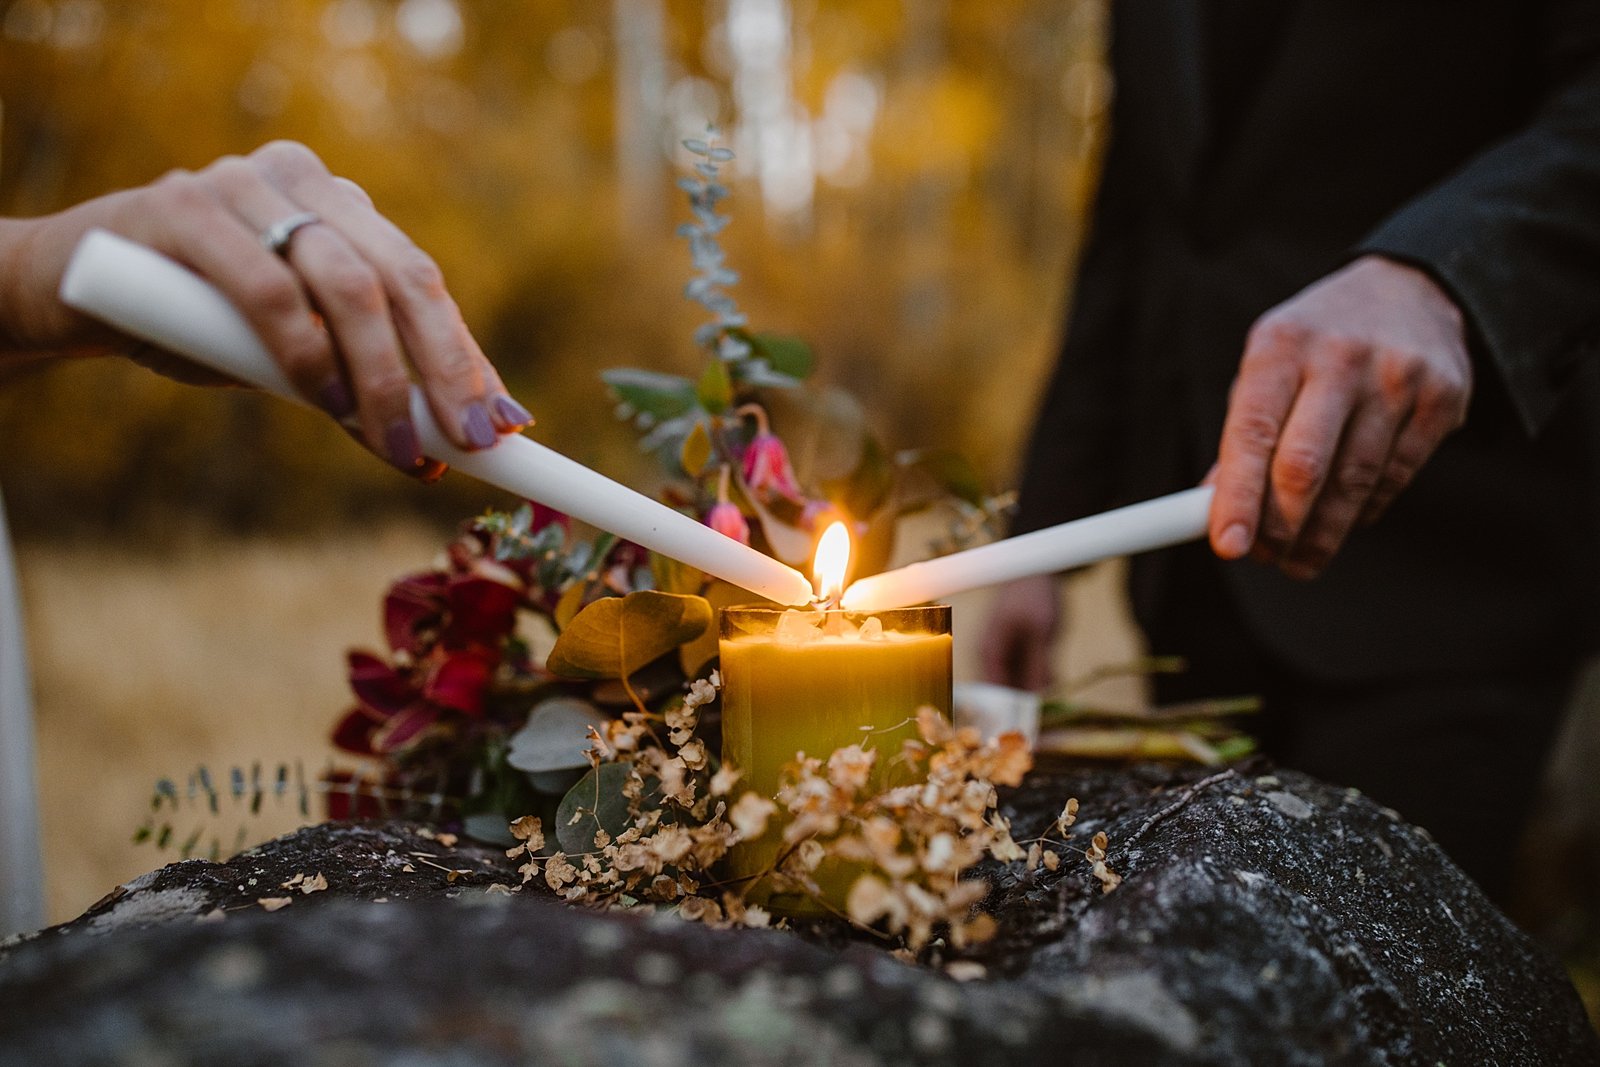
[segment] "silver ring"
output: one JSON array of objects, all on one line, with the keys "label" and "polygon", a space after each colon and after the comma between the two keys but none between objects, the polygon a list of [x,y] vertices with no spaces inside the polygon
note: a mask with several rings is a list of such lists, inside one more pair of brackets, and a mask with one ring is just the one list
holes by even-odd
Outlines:
[{"label": "silver ring", "polygon": [[268,226],[260,235],[261,242],[266,249],[281,257],[287,255],[290,242],[295,233],[302,228],[322,221],[317,214],[308,211],[294,214],[284,218]]}]

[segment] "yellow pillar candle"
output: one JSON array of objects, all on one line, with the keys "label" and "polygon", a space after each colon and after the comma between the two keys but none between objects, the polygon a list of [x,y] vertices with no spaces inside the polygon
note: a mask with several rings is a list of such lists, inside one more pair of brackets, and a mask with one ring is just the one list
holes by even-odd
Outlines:
[{"label": "yellow pillar candle", "polygon": [[[873,784],[880,787],[907,781],[904,765],[893,765],[903,741],[916,736],[915,713],[929,704],[948,717],[952,699],[950,607],[935,606],[870,613],[732,608],[723,611],[721,637],[723,759],[742,771],[741,785],[771,799],[776,797],[783,768],[802,754],[825,760],[836,749],[853,744],[876,750]],[[748,879],[770,870],[780,851],[783,819],[774,818],[763,838],[735,847],[729,859],[729,878]],[[843,911],[845,895],[860,868],[831,858],[815,874],[828,906]],[[748,898],[786,915],[812,914],[822,909],[798,894],[774,894],[758,884]]]}]

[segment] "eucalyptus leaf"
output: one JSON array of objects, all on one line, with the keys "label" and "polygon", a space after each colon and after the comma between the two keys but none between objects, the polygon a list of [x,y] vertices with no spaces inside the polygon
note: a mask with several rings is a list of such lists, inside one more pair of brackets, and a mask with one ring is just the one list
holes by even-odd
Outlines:
[{"label": "eucalyptus leaf", "polygon": [[504,848],[514,847],[518,843],[509,830],[510,818],[503,813],[497,812],[482,812],[466,815],[463,820],[462,829],[467,837],[486,844]]},{"label": "eucalyptus leaf", "polygon": [[[711,625],[701,637],[679,648],[679,663],[683,675],[691,678],[699,676],[719,652],[718,627]],[[773,602],[719,579],[712,579],[706,586],[704,596],[716,612],[728,607],[753,605],[764,606],[776,606]]]},{"label": "eucalyptus leaf", "polygon": [[586,773],[562,799],[555,818],[557,839],[562,850],[570,854],[588,853],[595,850],[595,833],[603,829],[614,840],[630,825],[629,806],[623,790],[630,776],[630,766],[620,763],[604,763]]},{"label": "eucalyptus leaf", "polygon": [[774,372],[796,379],[805,379],[814,371],[815,357],[809,345],[801,339],[795,337],[768,333],[754,335],[751,339],[757,353],[765,359]]},{"label": "eucalyptus leaf", "polygon": [[697,393],[700,404],[711,414],[720,414],[726,411],[733,401],[733,386],[726,364],[720,360],[714,360],[707,365],[698,385]]},{"label": "eucalyptus leaf", "polygon": [[700,637],[712,623],[712,609],[704,598],[652,590],[640,590],[623,597],[605,597],[586,606],[564,628],[548,658],[547,669],[559,676],[594,679],[623,677],[685,643]]},{"label": "eucalyptus leaf", "polygon": [[699,478],[710,459],[712,448],[711,441],[703,422],[697,421],[680,449],[680,463],[685,473],[691,478]]},{"label": "eucalyptus leaf", "polygon": [[740,383],[754,387],[781,389],[798,389],[802,384],[800,379],[773,370],[765,358],[756,357],[743,360],[736,364],[736,375]]},{"label": "eucalyptus leaf", "polygon": [[673,419],[692,410],[697,404],[695,384],[685,377],[633,368],[616,368],[602,372],[601,377],[619,401],[657,421]]},{"label": "eucalyptus leaf", "polygon": [[704,573],[693,567],[659,553],[650,552],[650,569],[655,589],[664,592],[689,595],[694,595],[699,593],[705,581]]},{"label": "eucalyptus leaf", "polygon": [[588,737],[589,727],[601,727],[606,719],[591,703],[574,697],[554,697],[540,703],[533,708],[525,725],[511,736],[506,761],[512,767],[525,772],[543,772],[586,767],[591,743]]},{"label": "eucalyptus leaf", "polygon": [[953,450],[943,449],[922,449],[903,452],[895,459],[900,466],[921,471],[947,492],[977,507],[982,507],[984,502],[982,482],[975,468],[965,456]]},{"label": "eucalyptus leaf", "polygon": [[663,463],[669,465],[675,461],[683,442],[698,422],[698,416],[686,414],[662,422],[649,431],[639,442],[640,451],[659,455]]}]

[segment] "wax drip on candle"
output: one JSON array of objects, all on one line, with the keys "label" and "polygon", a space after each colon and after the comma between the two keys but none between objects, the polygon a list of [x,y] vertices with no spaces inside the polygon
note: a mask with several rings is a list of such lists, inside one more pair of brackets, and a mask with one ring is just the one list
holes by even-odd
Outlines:
[{"label": "wax drip on candle", "polygon": [[818,605],[825,609],[837,608],[844,589],[845,578],[848,570],[851,547],[848,530],[844,522],[836,521],[827,528],[818,542],[814,557],[812,570]]}]

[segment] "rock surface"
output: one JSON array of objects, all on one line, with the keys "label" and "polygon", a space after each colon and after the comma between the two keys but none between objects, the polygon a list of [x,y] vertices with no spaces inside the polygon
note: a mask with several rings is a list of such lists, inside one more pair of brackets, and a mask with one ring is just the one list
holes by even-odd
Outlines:
[{"label": "rock surface", "polygon": [[[81,918],[9,948],[0,960],[0,1063],[9,1064],[721,1064],[1597,1064],[1600,1050],[1567,979],[1450,864],[1424,834],[1360,796],[1290,772],[1145,769],[1042,769],[1008,799],[1018,840],[1041,833],[1069,794],[1083,801],[1077,838],[1105,829],[1122,886],[1103,896],[1081,860],[1033,877],[1003,866],[987,870],[1003,935],[955,968],[899,962],[875,943],[826,924],[795,931],[714,930],[661,913],[585,913],[530,891],[510,895],[487,887],[515,881],[511,865],[496,850],[448,846],[416,826],[327,824],[287,836],[224,863],[176,863],[118,890]],[[320,872],[329,888],[300,892]],[[289,898],[271,913],[256,901]]]}]

